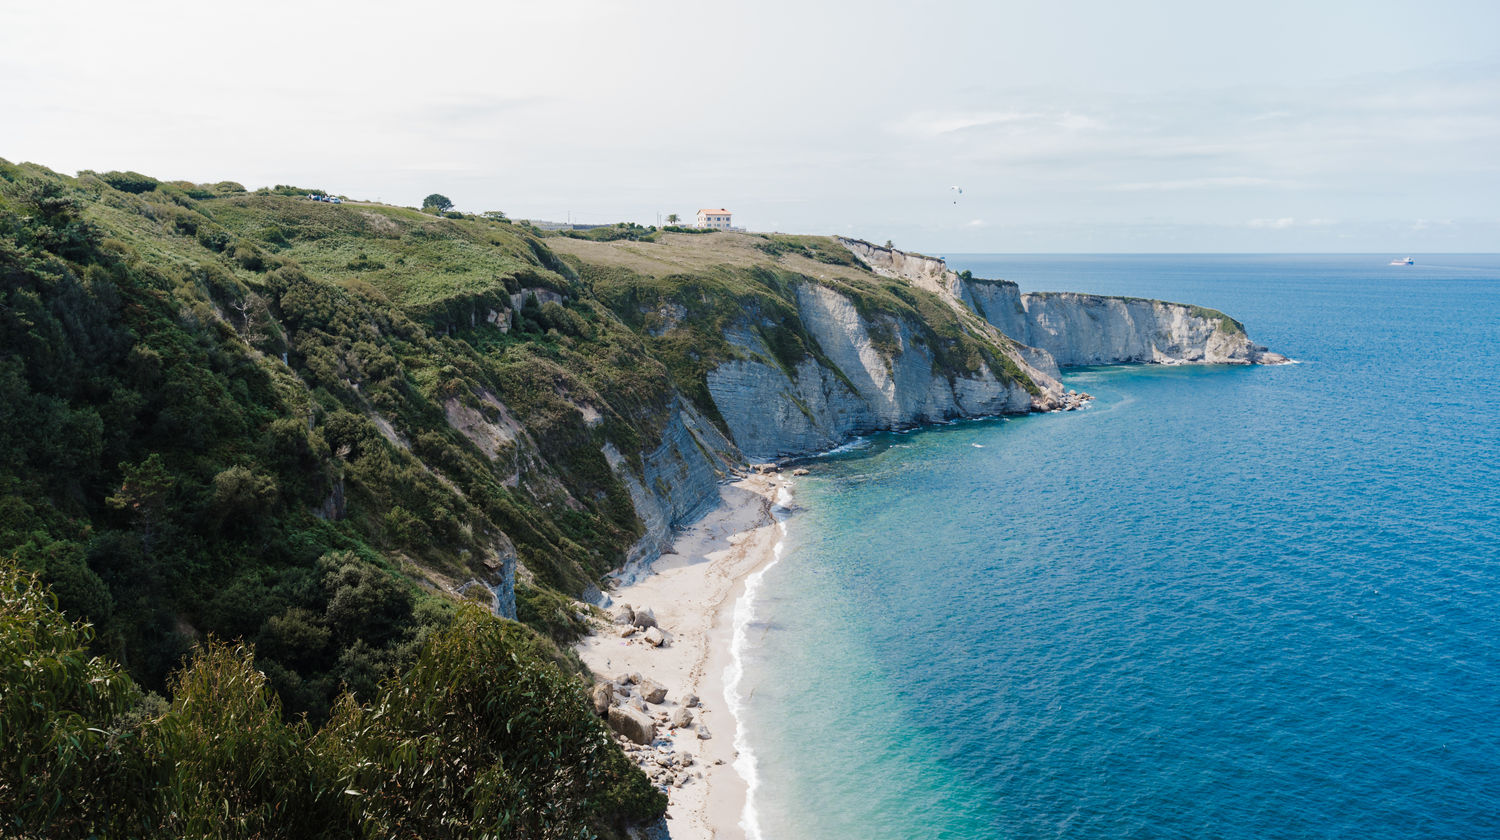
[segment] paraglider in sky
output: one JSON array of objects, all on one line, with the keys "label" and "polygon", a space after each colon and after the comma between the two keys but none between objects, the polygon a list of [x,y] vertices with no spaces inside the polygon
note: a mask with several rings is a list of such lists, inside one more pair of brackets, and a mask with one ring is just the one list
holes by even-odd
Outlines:
[{"label": "paraglider in sky", "polygon": [[953,202],[956,206],[957,201],[957,197],[961,196],[963,192],[962,188],[958,186],[953,186],[949,188],[956,193]]}]

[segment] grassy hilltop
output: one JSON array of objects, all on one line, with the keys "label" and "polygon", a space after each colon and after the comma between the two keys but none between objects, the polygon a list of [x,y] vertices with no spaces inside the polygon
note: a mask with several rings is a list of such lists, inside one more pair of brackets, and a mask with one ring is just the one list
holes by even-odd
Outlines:
[{"label": "grassy hilltop", "polygon": [[[275,774],[366,830],[500,826],[520,837],[547,820],[604,831],[659,810],[663,801],[605,737],[584,702],[567,645],[584,626],[576,597],[619,564],[643,531],[628,489],[601,451],[611,444],[638,475],[680,398],[723,427],[704,380],[715,364],[747,353],[724,340],[726,328],[756,331],[785,371],[820,351],[798,318],[794,286],[814,280],[837,289],[878,323],[908,317],[945,371],[1007,368],[992,341],[973,334],[936,297],[866,271],[831,238],[653,231],[628,224],[566,236],[495,218],[306,199],[309,190],[161,181],[134,173],[81,173],[77,178],[0,160],[0,564],[6,596],[0,664],[19,679],[45,660],[60,663],[39,694],[57,704],[45,714],[21,708],[12,690],[0,702],[0,814],[20,814],[1,831],[34,832],[53,819],[59,836],[113,828],[119,836],[148,835],[161,816],[237,803],[262,826],[220,834],[276,834],[279,792],[252,780]],[[459,785],[402,781],[401,731],[370,742],[358,722],[376,716],[421,732],[426,715],[558,720],[555,746],[473,729],[465,736],[482,757],[424,753],[435,766],[462,765],[489,782]],[[200,761],[214,733],[195,713],[228,702],[248,703],[283,752],[251,767]],[[174,795],[130,812],[90,794],[112,761]],[[478,679],[473,691],[412,710],[412,688],[446,669]],[[483,800],[558,799],[558,814],[495,816]],[[547,683],[546,691],[520,694],[482,682],[509,667]],[[514,566],[517,626],[486,615],[504,605],[491,592]],[[496,657],[498,671],[466,671],[443,656]],[[553,771],[572,781],[545,795],[525,786]],[[341,784],[371,797],[319,798]],[[217,779],[196,788],[171,767]],[[343,755],[347,764],[322,765],[307,756]],[[212,693],[238,684],[238,701]]]}]

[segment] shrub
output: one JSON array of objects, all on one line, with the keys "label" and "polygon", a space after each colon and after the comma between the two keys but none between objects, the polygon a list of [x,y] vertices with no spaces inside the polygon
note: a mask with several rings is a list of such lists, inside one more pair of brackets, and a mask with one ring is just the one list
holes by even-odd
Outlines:
[{"label": "shrub", "polygon": [[112,187],[123,192],[137,194],[147,192],[156,188],[161,183],[154,178],[132,171],[109,171],[98,176]]},{"label": "shrub", "polygon": [[139,701],[140,695],[133,683],[114,666],[86,652],[93,636],[90,626],[72,624],[58,611],[55,598],[31,576],[24,573],[10,559],[0,559],[0,816],[0,834],[37,832],[36,836],[86,836],[107,827],[118,814],[124,786],[122,769],[128,762],[127,741],[105,727]]},{"label": "shrub", "polygon": [[[359,818],[369,836],[540,838],[573,837],[627,803],[639,817],[659,815],[666,801],[634,767],[621,767],[610,753],[617,753],[579,685],[549,664],[539,646],[522,627],[495,619],[474,605],[463,605],[451,627],[430,640],[411,669],[386,683],[378,700],[364,708],[345,697],[314,744],[314,751],[331,765],[324,771],[337,779],[334,788],[349,792],[340,802]],[[441,783],[430,778],[432,769],[440,767]]]}]

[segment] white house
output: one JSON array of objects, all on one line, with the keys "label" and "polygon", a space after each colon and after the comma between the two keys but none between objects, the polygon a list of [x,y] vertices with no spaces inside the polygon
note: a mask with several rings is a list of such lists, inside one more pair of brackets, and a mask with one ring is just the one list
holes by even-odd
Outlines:
[{"label": "white house", "polygon": [[700,209],[697,213],[696,227],[726,230],[731,228],[731,211],[719,207],[718,209]]}]

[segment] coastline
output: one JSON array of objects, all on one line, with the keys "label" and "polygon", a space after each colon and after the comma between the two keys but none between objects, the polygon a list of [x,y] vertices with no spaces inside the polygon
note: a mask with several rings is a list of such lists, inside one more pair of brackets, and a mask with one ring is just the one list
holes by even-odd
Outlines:
[{"label": "coastline", "polygon": [[[669,797],[665,835],[673,840],[739,840],[757,835],[747,806],[755,772],[751,755],[743,746],[742,726],[735,713],[739,664],[736,654],[750,613],[745,594],[753,591],[761,573],[776,562],[785,528],[775,510],[790,505],[791,481],[775,474],[753,474],[719,488],[720,504],[675,537],[672,547],[632,581],[609,593],[615,604],[652,610],[667,642],[654,648],[638,633],[622,638],[622,624],[601,623],[574,648],[598,680],[618,680],[633,673],[667,688],[666,699],[649,707],[653,713],[676,714],[693,694],[700,700],[689,710],[694,722],[685,728],[660,725],[654,751],[637,750],[636,759],[649,765],[657,756],[691,757],[692,763],[679,771],[680,782],[666,786]],[[659,830],[647,830],[647,836],[663,837]],[[705,727],[710,738],[699,737]]]}]

